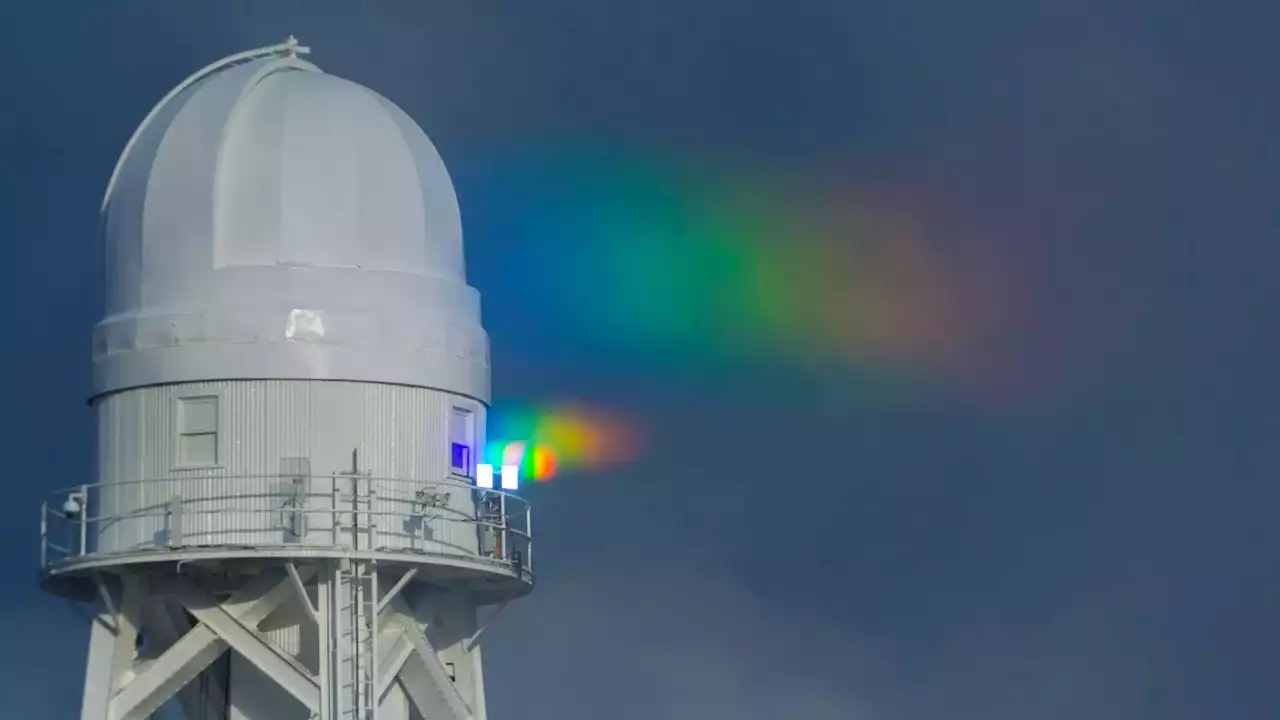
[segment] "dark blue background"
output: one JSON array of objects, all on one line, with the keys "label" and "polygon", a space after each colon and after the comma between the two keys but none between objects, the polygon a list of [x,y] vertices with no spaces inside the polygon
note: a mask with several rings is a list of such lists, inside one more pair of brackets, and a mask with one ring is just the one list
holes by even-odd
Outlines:
[{"label": "dark blue background", "polygon": [[[6,718],[67,718],[76,716],[87,628],[64,604],[36,590],[38,506],[43,491],[82,482],[90,472],[89,331],[98,310],[93,258],[97,208],[112,164],[136,122],[169,87],[210,60],[297,34],[320,66],[392,97],[428,130],[458,179],[472,280],[483,291],[499,397],[582,398],[646,425],[648,452],[632,466],[535,488],[540,586],[488,636],[490,715],[533,720],[661,718],[954,720],[1264,718],[1280,715],[1277,668],[1277,346],[1269,317],[1277,308],[1280,155],[1275,4],[1266,2],[841,0],[619,4],[572,0],[519,3],[311,3],[23,2],[0,8],[0,332],[3,336],[5,510],[0,518],[7,587],[0,598],[0,705]],[[1039,268],[1027,284],[1029,317],[1001,339],[1035,367],[1036,382],[995,404],[944,391],[874,399],[874,375],[762,379],[745,371],[715,375],[595,351],[586,339],[558,336],[552,353],[526,327],[527,300],[505,289],[501,227],[519,204],[487,189],[483,159],[531,144],[571,144],[577,137],[630,148],[937,187],[977,225],[1010,229],[996,250]]]}]

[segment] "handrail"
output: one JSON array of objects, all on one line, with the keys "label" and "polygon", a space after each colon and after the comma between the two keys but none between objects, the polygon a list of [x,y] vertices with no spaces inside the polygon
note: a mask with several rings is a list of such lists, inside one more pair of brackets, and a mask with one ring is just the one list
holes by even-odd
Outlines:
[{"label": "handrail", "polygon": [[388,476],[338,474],[317,475],[274,472],[225,474],[217,471],[201,471],[193,470],[165,476],[69,486],[47,492],[45,497],[57,497],[83,490],[94,490],[170,482],[186,482],[204,480],[291,480],[295,478],[314,479],[324,479],[341,478],[346,480],[398,484],[410,486],[450,487],[474,491],[482,491],[487,494],[504,496],[523,505],[529,505],[524,498],[514,493],[496,488],[478,488],[458,475],[436,480],[426,480],[399,478]]},{"label": "handrail", "polygon": [[[514,562],[520,570],[532,568],[531,512],[528,502],[514,493],[480,488],[455,478],[429,481],[342,474],[322,475],[267,473],[244,475],[208,473],[77,486],[57,491],[41,505],[41,565],[48,568],[72,559],[193,548],[298,547],[308,549],[367,550],[418,555],[423,551],[475,560]],[[448,527],[470,527],[474,533],[447,531]],[[225,526],[212,517],[225,515],[233,520]],[[279,540],[263,541],[261,536],[279,532]],[[209,487],[209,481],[230,484],[230,488]],[[448,490],[465,490],[468,494],[455,498]],[[313,528],[311,517],[329,518]],[[67,546],[52,540],[65,533]]]}]

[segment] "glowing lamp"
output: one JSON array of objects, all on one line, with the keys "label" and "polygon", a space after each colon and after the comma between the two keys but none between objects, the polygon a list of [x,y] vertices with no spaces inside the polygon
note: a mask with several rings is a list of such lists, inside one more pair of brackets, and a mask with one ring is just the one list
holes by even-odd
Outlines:
[{"label": "glowing lamp", "polygon": [[[490,489],[494,489],[494,467],[490,464],[478,464],[476,467],[476,486],[480,488]],[[505,485],[505,467],[503,476]]]},{"label": "glowing lamp", "polygon": [[501,489],[505,491],[514,491],[518,489],[519,481],[519,465],[507,464],[501,465]]}]

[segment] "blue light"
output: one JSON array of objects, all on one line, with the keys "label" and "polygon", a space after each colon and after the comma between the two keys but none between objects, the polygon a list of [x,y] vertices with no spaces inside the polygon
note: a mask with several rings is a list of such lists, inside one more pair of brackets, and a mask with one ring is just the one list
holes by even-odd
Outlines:
[{"label": "blue light", "polygon": [[456,470],[461,471],[464,475],[469,474],[471,467],[471,448],[465,444],[455,442],[451,444],[451,467]]}]

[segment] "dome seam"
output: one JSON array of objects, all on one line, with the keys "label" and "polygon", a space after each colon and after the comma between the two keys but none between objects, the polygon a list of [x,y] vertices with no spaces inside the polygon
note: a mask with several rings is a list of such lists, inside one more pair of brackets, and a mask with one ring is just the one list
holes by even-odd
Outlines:
[{"label": "dome seam", "polygon": [[278,73],[306,71],[324,74],[321,70],[312,64],[293,58],[279,58],[266,63],[249,77],[233,102],[220,131],[217,143],[217,155],[214,163],[211,202],[213,206],[210,250],[216,265],[216,260],[219,229],[223,222],[219,211],[219,195],[222,185],[222,178],[229,136],[242,115],[248,97],[268,78]]}]

